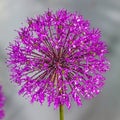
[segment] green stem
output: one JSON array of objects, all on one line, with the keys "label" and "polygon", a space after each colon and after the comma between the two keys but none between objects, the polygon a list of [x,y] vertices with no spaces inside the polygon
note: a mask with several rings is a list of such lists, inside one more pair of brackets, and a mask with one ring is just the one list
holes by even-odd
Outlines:
[{"label": "green stem", "polygon": [[64,106],[62,105],[61,104],[59,110],[60,116],[60,120],[64,120]]}]

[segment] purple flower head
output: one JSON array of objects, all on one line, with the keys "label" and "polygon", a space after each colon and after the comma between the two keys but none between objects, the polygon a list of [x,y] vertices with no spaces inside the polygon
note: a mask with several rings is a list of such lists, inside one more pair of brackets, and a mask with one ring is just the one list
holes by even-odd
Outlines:
[{"label": "purple flower head", "polygon": [[3,109],[5,101],[5,98],[2,91],[2,86],[0,84],[0,120],[2,120],[4,118],[5,114]]},{"label": "purple flower head", "polygon": [[90,24],[88,20],[84,20],[83,16],[82,16],[77,13],[71,13],[64,9],[56,11],[55,13],[49,10],[42,15],[38,16],[34,18],[27,18],[27,26],[23,27],[18,31],[18,35],[14,41],[14,43],[9,43],[8,53],[9,57],[7,61],[9,67],[11,71],[11,80],[18,84],[21,88],[19,93],[30,98],[32,102],[36,101],[42,104],[45,100],[46,97],[49,106],[52,102],[55,108],[59,107],[60,104],[65,105],[70,110],[72,98],[76,102],[78,106],[81,106],[82,104],[81,98],[90,99],[94,97],[99,94],[105,82],[105,79],[102,74],[109,70],[109,61],[106,59],[105,54],[108,53],[107,46],[105,42],[101,40],[101,34],[99,29],[91,29]]}]

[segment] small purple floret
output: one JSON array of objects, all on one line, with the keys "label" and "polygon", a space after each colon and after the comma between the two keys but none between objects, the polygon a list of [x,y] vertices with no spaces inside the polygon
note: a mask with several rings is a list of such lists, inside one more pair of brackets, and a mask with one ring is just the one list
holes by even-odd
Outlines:
[{"label": "small purple floret", "polygon": [[0,84],[0,120],[4,120],[3,119],[5,115],[3,108],[5,103],[5,98],[2,91],[2,86]]},{"label": "small purple floret", "polygon": [[87,99],[91,99],[100,93],[101,90],[104,85],[105,81],[104,73],[109,70],[109,62],[105,56],[108,52],[106,43],[101,40],[101,34],[99,29],[90,29],[90,23],[88,20],[84,20],[83,16],[82,16],[77,13],[71,13],[66,10],[62,9],[57,11],[54,13],[49,10],[43,15],[38,16],[34,18],[27,18],[27,26],[23,27],[18,31],[18,35],[14,41],[14,42],[9,44],[8,53],[9,57],[7,63],[11,71],[11,80],[18,84],[21,88],[19,93],[30,98],[32,102],[36,101],[42,104],[45,100],[46,97],[47,99],[49,107],[52,102],[55,108],[59,107],[60,104],[66,105],[70,110],[72,98],[76,102],[78,106],[81,106],[82,104],[81,98]]}]

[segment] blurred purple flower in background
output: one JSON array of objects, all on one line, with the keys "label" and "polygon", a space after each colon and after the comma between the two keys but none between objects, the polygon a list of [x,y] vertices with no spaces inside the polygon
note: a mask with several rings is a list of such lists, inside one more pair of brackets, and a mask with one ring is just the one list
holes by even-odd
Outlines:
[{"label": "blurred purple flower in background", "polygon": [[21,88],[18,94],[23,94],[23,96],[27,96],[32,102],[36,101],[42,104],[45,100],[46,97],[49,105],[53,103],[55,109],[61,105],[66,105],[69,110],[71,108],[71,104],[72,98],[76,102],[78,106],[81,106],[82,104],[81,98],[87,99],[91,99],[99,94],[105,82],[105,78],[102,74],[109,70],[109,62],[105,56],[108,52],[106,43],[101,40],[101,34],[99,29],[91,29],[90,24],[88,20],[84,20],[83,16],[79,15],[77,12],[71,13],[66,10],[62,9],[57,11],[54,13],[49,10],[42,15],[38,16],[34,18],[27,18],[27,26],[23,27],[18,31],[18,35],[14,41],[14,42],[9,44],[8,51],[9,58],[7,59],[7,63],[10,69],[11,73],[11,81],[17,83]]},{"label": "blurred purple flower in background", "polygon": [[2,120],[4,118],[5,114],[3,109],[5,102],[5,98],[2,91],[2,86],[0,84],[0,120]]}]

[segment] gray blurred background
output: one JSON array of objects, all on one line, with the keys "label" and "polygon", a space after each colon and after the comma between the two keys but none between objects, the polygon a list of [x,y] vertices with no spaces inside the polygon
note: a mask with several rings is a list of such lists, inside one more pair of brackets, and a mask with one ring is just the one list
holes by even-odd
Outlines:
[{"label": "gray blurred background", "polygon": [[7,48],[9,42],[13,40],[17,34],[14,30],[19,28],[21,25],[21,23],[25,23],[26,17],[33,17],[34,15],[41,14],[49,8],[54,11],[60,8],[65,8],[71,11],[77,11],[84,15],[85,19],[91,20],[92,27],[97,27],[101,29],[103,35],[103,39],[104,39],[108,42],[110,54],[108,56],[111,62],[111,70],[106,75],[107,81],[102,93],[92,100],[90,101],[84,101],[82,108],[78,107],[75,103],[72,104],[72,108],[69,112],[66,108],[65,111],[65,120],[120,120],[120,0],[0,0],[0,84],[2,84],[4,88],[4,92],[7,98],[6,104],[5,108],[6,114],[5,120],[59,120],[59,111],[52,108],[54,106],[48,107],[46,101],[41,107],[38,103],[30,104],[26,99],[21,96],[17,95],[18,89],[17,85],[10,83],[8,70],[4,62],[5,61],[6,53],[5,48]]}]

